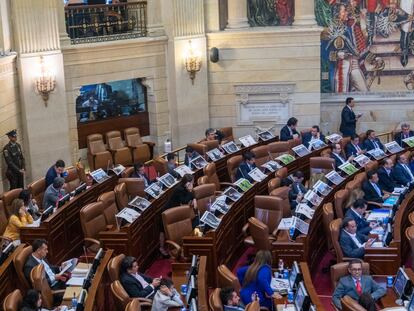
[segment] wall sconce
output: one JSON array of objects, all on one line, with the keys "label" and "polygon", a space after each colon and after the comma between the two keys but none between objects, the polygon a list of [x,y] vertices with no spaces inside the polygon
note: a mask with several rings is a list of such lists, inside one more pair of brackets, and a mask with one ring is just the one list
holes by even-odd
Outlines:
[{"label": "wall sconce", "polygon": [[45,106],[47,106],[47,102],[49,98],[49,94],[53,91],[54,91],[56,84],[55,78],[47,69],[44,63],[44,60],[42,55],[40,58],[40,75],[36,78],[35,83],[37,92],[41,95],[42,99],[44,100]]},{"label": "wall sconce", "polygon": [[185,56],[185,68],[186,70],[189,74],[192,81],[193,86],[194,84],[194,80],[197,72],[200,71],[201,67],[201,53],[193,48],[191,40],[190,39],[187,52]]}]

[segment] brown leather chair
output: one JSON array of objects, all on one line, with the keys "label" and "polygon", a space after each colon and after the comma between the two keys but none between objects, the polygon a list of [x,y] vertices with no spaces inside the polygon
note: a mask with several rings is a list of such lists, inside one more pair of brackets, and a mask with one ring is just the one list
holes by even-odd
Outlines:
[{"label": "brown leather chair", "polygon": [[409,221],[411,225],[414,225],[414,212],[410,212],[412,213],[409,213],[408,218]]},{"label": "brown leather chair", "polygon": [[176,207],[168,209],[162,213],[162,218],[165,234],[166,239],[165,243],[170,247],[170,254],[175,258],[180,258],[182,251],[181,247],[182,243],[182,238],[185,236],[191,235],[192,231],[192,223],[191,218],[192,214],[192,208],[187,205]]},{"label": "brown leather chair", "polygon": [[365,171],[363,172],[357,173],[354,178],[354,181],[358,182],[361,186],[363,182],[367,180],[366,172]]},{"label": "brown leather chair", "polygon": [[125,183],[122,183],[115,186],[114,191],[116,200],[116,204],[119,208],[120,210],[128,206],[129,201],[129,197],[128,197],[126,185]]},{"label": "brown leather chair", "polygon": [[291,217],[291,209],[289,199],[289,194],[290,188],[286,186],[285,186],[274,189],[270,194],[270,196],[274,196],[280,198],[282,201],[279,203],[282,205],[283,211],[283,218],[290,217]]},{"label": "brown leather chair", "polygon": [[268,185],[268,193],[270,194],[274,189],[279,188],[281,183],[281,179],[277,177],[276,177],[269,180]]},{"label": "brown leather chair", "polygon": [[216,172],[216,167],[215,163],[210,163],[203,168],[204,174],[204,176],[198,179],[198,185],[204,184],[208,184],[212,183],[216,185],[216,190],[219,191],[230,186],[234,186],[230,183],[220,183],[218,176]]},{"label": "brown leather chair", "polygon": [[134,171],[134,167],[132,166],[130,167],[126,167],[124,171],[121,174],[121,178],[128,178],[132,176],[130,175],[132,175]]},{"label": "brown leather chair", "polygon": [[362,307],[359,303],[349,296],[347,295],[340,299],[342,300],[341,301],[342,311],[367,311],[366,309]]},{"label": "brown leather chair", "polygon": [[233,128],[231,127],[224,127],[219,129],[219,130],[223,135],[223,141],[230,142],[230,141],[234,141]]},{"label": "brown leather chair", "polygon": [[3,202],[4,201],[0,200],[0,234],[3,234],[7,226],[8,222],[8,218],[6,214],[5,208],[4,207]]},{"label": "brown leather chair", "polygon": [[280,168],[280,169],[276,171],[275,176],[275,177],[279,177],[280,179],[287,178],[288,176],[288,171],[286,167],[284,167]]},{"label": "brown leather chair", "polygon": [[120,131],[115,130],[106,133],[106,141],[108,145],[108,148],[111,152],[113,157],[114,163],[119,164],[121,164],[125,166],[129,166],[133,164],[131,151],[130,150],[125,144],[122,140],[121,134]]},{"label": "brown leather chair", "polygon": [[110,284],[112,294],[114,299],[115,305],[117,311],[124,311],[127,306],[132,300],[124,288],[119,280],[115,280]]},{"label": "brown leather chair", "polygon": [[267,225],[269,230],[269,235],[275,234],[280,221],[283,217],[284,210],[285,206],[282,198],[275,196],[260,195],[256,195],[254,200],[255,208],[255,215],[254,217]]},{"label": "brown leather chair", "polygon": [[334,196],[334,204],[335,208],[336,218],[344,218],[344,216],[345,212],[344,212],[346,204],[348,200],[349,195],[349,191],[345,189],[340,189],[342,190],[337,191]]},{"label": "brown leather chair", "polygon": [[25,276],[24,273],[24,266],[28,258],[32,253],[32,246],[26,246],[19,252],[16,255],[13,259],[13,263],[19,282],[22,286],[22,290],[27,290],[31,288],[29,281]]},{"label": "brown leather chair", "polygon": [[139,299],[137,298],[133,298],[127,305],[125,308],[125,311],[140,311],[142,310],[141,305],[141,303]]},{"label": "brown leather chair", "polygon": [[[349,274],[348,267],[349,263],[347,262],[342,262],[331,266],[330,268],[330,272],[332,288],[335,289],[340,278]],[[370,267],[369,263],[363,261],[362,266],[362,274],[365,275],[369,275],[370,273]]]},{"label": "brown leather chair", "polygon": [[15,290],[6,296],[3,302],[3,311],[18,311],[22,302],[23,298],[20,290],[19,289],[15,289]]},{"label": "brown leather chair", "polygon": [[290,149],[289,150],[290,145],[288,142],[284,142],[278,141],[279,142],[274,142],[267,144],[270,155],[274,158],[275,158],[283,154],[288,152]]},{"label": "brown leather chair", "polygon": [[91,170],[95,170],[99,168],[105,169],[113,164],[113,159],[111,153],[107,149],[104,143],[102,134],[92,134],[87,136],[87,150],[88,148],[87,154],[88,162]]},{"label": "brown leather chair", "polygon": [[204,213],[207,209],[209,204],[213,203],[215,201],[216,195],[216,188],[215,184],[203,184],[205,185],[201,185],[194,187],[193,191],[194,197],[196,200],[197,204],[197,208],[200,214],[201,215],[205,214]]},{"label": "brown leather chair", "polygon": [[210,140],[212,141],[202,140],[204,141],[200,141],[199,144],[204,145],[206,147],[206,151],[208,151],[219,147],[219,141],[217,140]]},{"label": "brown leather chair", "polygon": [[311,157],[310,160],[309,164],[310,168],[310,176],[309,185],[310,189],[316,182],[320,180],[325,181],[325,174],[331,171],[332,171],[333,167],[335,167],[335,160],[331,158],[325,157]]},{"label": "brown leather chair", "polygon": [[41,178],[41,179],[34,181],[28,185],[28,189],[32,195],[32,198],[35,199],[40,209],[42,207],[44,193],[46,189],[46,185],[45,178]]},{"label": "brown leather chair", "polygon": [[339,218],[334,220],[330,223],[329,229],[330,227],[330,233],[333,246],[335,251],[337,263],[340,263],[344,261],[348,261],[352,258],[344,257],[344,255],[342,249],[340,245],[339,240],[341,228],[342,219]]},{"label": "brown leather chair", "polygon": [[208,151],[208,147],[206,145],[198,143],[190,143],[186,145],[189,147],[190,147],[196,152],[200,155],[202,156],[206,156],[206,152]]},{"label": "brown leather chair", "polygon": [[153,165],[157,173],[161,176],[168,173],[168,163],[166,159],[162,157],[159,157],[153,160]]},{"label": "brown leather chair", "polygon": [[296,146],[300,145],[302,143],[302,139],[301,138],[297,138],[295,139],[288,140],[289,145],[289,149],[292,154],[294,154],[294,152],[290,150]]},{"label": "brown leather chair", "polygon": [[341,145],[341,150],[345,150],[346,145],[351,142],[351,137],[344,137],[339,141],[340,147]]},{"label": "brown leather chair", "polygon": [[110,259],[109,263],[108,261],[107,269],[110,280],[112,282],[119,280],[120,274],[120,270],[121,264],[125,256],[124,254],[120,254]]},{"label": "brown leather chair", "polygon": [[272,247],[272,238],[269,234],[269,230],[268,226],[259,220],[251,216],[248,220],[249,227],[249,231],[253,240],[255,249],[258,250],[268,250],[270,251]]},{"label": "brown leather chair", "polygon": [[252,149],[251,150],[255,155],[255,160],[257,167],[259,167],[263,164],[271,160],[269,153],[268,146],[266,145],[261,145],[263,146],[259,146]]},{"label": "brown leather chair", "polygon": [[116,198],[115,193],[114,191],[111,191],[104,193],[99,196],[97,201],[103,203],[103,212],[106,220],[106,224],[109,225],[116,226],[116,223],[117,224],[115,215],[125,206],[117,206]]},{"label": "brown leather chair", "polygon": [[209,298],[209,306],[212,311],[223,311],[223,307],[220,295],[220,292],[221,288],[215,288]]},{"label": "brown leather chair", "polygon": [[371,161],[367,163],[365,167],[365,171],[367,172],[373,170],[377,170],[378,168],[378,161]]},{"label": "brown leather chair", "polygon": [[332,252],[334,252],[333,244],[332,243],[330,231],[329,227],[331,222],[334,220],[334,216],[333,207],[331,202],[330,202],[323,205],[323,223],[325,234],[327,237],[328,250]]},{"label": "brown leather chair", "polygon": [[405,233],[406,238],[408,239],[411,251],[411,256],[414,263],[414,255],[413,257],[414,251],[414,226],[409,226],[411,227],[406,228]]},{"label": "brown leather chair", "polygon": [[42,307],[49,309],[54,309],[54,295],[62,295],[66,290],[55,290],[55,291],[51,289],[49,284],[45,275],[45,269],[43,264],[40,264],[33,268],[30,274],[31,281],[32,285],[35,290],[39,291],[42,297]]},{"label": "brown leather chair", "polygon": [[231,182],[235,182],[236,180],[235,181],[236,172],[238,168],[243,160],[243,159],[241,155],[231,156],[227,161],[227,168],[228,172]]},{"label": "brown leather chair", "polygon": [[229,270],[225,264],[218,266],[217,271],[218,269],[218,284],[221,288],[230,287],[231,287],[238,293],[240,292],[241,286],[237,277],[237,276],[232,273],[230,269]]},{"label": "brown leather chair", "polygon": [[65,191],[67,192],[71,192],[77,188],[82,182],[85,182],[85,180],[81,180],[80,173],[79,175],[80,172],[77,167],[73,166],[71,166],[67,168],[64,169],[66,170],[68,174],[65,178],[66,187]]},{"label": "brown leather chair", "polygon": [[145,188],[145,182],[143,179],[139,178],[132,178],[126,177],[128,178],[119,178],[118,180],[118,184],[125,183],[127,193],[130,199],[134,198],[136,196],[146,197],[146,194],[144,190]]},{"label": "brown leather chair", "polygon": [[91,252],[96,252],[100,248],[101,244],[98,239],[99,235],[99,232],[105,231],[107,228],[107,224],[104,213],[104,202],[93,202],[83,207],[80,211],[80,220],[83,233],[85,238],[84,239],[86,245]]},{"label": "brown leather chair", "polygon": [[155,143],[151,142],[145,142],[143,141],[138,128],[132,127],[124,130],[124,135],[126,144],[130,148],[132,152],[133,162],[135,163],[139,162],[144,163],[152,159],[153,154],[153,150]]},{"label": "brown leather chair", "polygon": [[7,218],[9,218],[11,215],[11,206],[13,201],[18,198],[18,197],[20,193],[23,189],[21,188],[17,188],[9,191],[4,192],[2,196],[3,205],[4,205]]}]

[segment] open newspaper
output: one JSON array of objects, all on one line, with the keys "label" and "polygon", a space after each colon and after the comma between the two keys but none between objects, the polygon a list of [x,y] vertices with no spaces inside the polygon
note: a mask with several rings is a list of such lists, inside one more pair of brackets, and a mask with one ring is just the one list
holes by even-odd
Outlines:
[{"label": "open newspaper", "polygon": [[309,224],[306,222],[297,217],[293,216],[292,217],[292,227],[293,227],[303,234],[307,235],[308,233],[309,228]]},{"label": "open newspaper", "polygon": [[392,154],[397,153],[403,150],[403,149],[396,141],[392,141],[388,143],[387,143],[384,145],[387,150]]},{"label": "open newspaper", "polygon": [[113,171],[118,177],[125,169],[126,168],[122,165],[120,164],[118,164],[116,165],[109,170]]},{"label": "open newspaper", "polygon": [[279,223],[278,226],[278,230],[289,230],[292,226],[293,218],[291,217],[287,218],[282,218]]},{"label": "open newspaper", "polygon": [[223,195],[224,195],[232,201],[234,202],[240,199],[242,195],[242,194],[238,192],[235,188],[231,187],[227,188],[223,193]]},{"label": "open newspaper", "polygon": [[327,138],[330,142],[334,143],[338,143],[342,138],[342,136],[336,133],[332,134],[328,136],[326,136],[326,140]]},{"label": "open newspaper", "polygon": [[312,205],[317,206],[321,204],[322,200],[322,199],[317,193],[312,190],[309,190],[305,193],[304,198],[305,199],[311,203]]},{"label": "open newspaper", "polygon": [[244,147],[249,147],[257,143],[251,135],[245,135],[247,136],[240,137],[239,140]]},{"label": "open newspaper", "polygon": [[208,156],[212,161],[216,161],[219,160],[224,157],[224,154],[217,148],[215,148],[211,150],[206,152]]},{"label": "open newspaper", "polygon": [[146,199],[139,196],[137,196],[131,200],[131,201],[127,204],[133,208],[140,210],[142,212],[146,210],[150,205],[151,203]]},{"label": "open newspaper", "polygon": [[208,165],[208,163],[204,158],[204,157],[200,155],[200,156],[197,157],[191,161],[191,165],[192,165],[198,169],[202,169],[203,168],[207,165]]},{"label": "open newspaper", "polygon": [[261,166],[265,168],[271,172],[275,172],[276,171],[282,167],[280,164],[273,160],[271,160],[267,162],[261,165]]},{"label": "open newspaper", "polygon": [[341,176],[335,171],[333,170],[325,175],[326,178],[333,183],[333,184],[338,185],[344,181],[345,179]]},{"label": "open newspaper", "polygon": [[275,137],[270,131],[265,131],[261,132],[257,134],[261,140],[266,141],[271,139]]},{"label": "open newspaper", "polygon": [[229,206],[226,203],[226,195],[225,197],[224,195],[217,198],[210,207],[210,211],[212,212],[214,211],[218,211],[222,214],[226,214],[229,210]]},{"label": "open newspaper", "polygon": [[373,149],[369,151],[366,152],[370,155],[371,155],[374,159],[379,160],[386,156],[386,155],[382,149]]},{"label": "open newspaper", "polygon": [[158,184],[160,183],[153,183],[143,190],[148,194],[155,199],[159,198],[163,192],[161,185]]},{"label": "open newspaper", "polygon": [[90,176],[98,183],[101,183],[109,178],[109,177],[105,171],[101,168],[98,169],[94,171],[90,172]]},{"label": "open newspaper", "polygon": [[267,175],[263,173],[260,169],[256,167],[247,174],[253,179],[253,180],[257,182],[261,182],[263,180],[267,177]]},{"label": "open newspaper", "polygon": [[231,154],[236,152],[240,150],[238,146],[233,142],[235,141],[231,141],[227,143],[223,145],[222,144],[222,148],[227,152],[225,153]]},{"label": "open newspaper", "polygon": [[324,196],[326,196],[332,191],[332,187],[331,187],[327,184],[324,182],[320,180],[319,180],[314,184],[313,189],[319,193]]},{"label": "open newspaper", "polygon": [[309,150],[318,150],[323,148],[327,146],[326,143],[319,139],[314,139],[316,140],[311,140],[309,143]]},{"label": "open newspaper", "polygon": [[182,177],[186,174],[191,174],[195,173],[187,166],[185,165],[181,165],[174,169],[175,173],[176,172]]},{"label": "open newspaper", "polygon": [[221,219],[215,216],[215,215],[208,211],[205,211],[200,220],[207,225],[215,230],[219,225],[221,221]]},{"label": "open newspaper", "polygon": [[302,203],[301,203],[297,205],[295,212],[303,215],[309,219],[312,219],[315,211],[306,204]]},{"label": "open newspaper", "polygon": [[285,165],[287,165],[295,160],[295,157],[290,154],[283,154],[279,156],[275,159],[278,160],[284,164]]},{"label": "open newspaper", "polygon": [[129,224],[135,221],[140,215],[140,213],[135,210],[131,208],[125,207],[119,212],[115,215],[117,220],[117,222],[119,225],[119,227],[124,223],[123,220],[127,223],[129,223]]},{"label": "open newspaper", "polygon": [[169,173],[165,174],[164,175],[157,178],[165,187],[170,188],[176,184],[177,182],[177,180]]},{"label": "open newspaper", "polygon": [[234,183],[237,186],[244,192],[248,191],[252,186],[252,185],[247,179],[241,178]]},{"label": "open newspaper", "polygon": [[367,155],[362,154],[358,155],[358,156],[354,158],[354,160],[359,166],[364,167],[370,162],[370,159],[366,156]]},{"label": "open newspaper", "polygon": [[414,147],[414,137],[409,137],[405,139],[403,139],[403,142],[409,146],[410,147]]},{"label": "open newspaper", "polygon": [[338,168],[344,172],[348,175],[351,175],[357,172],[358,170],[353,164],[347,161],[338,167]]},{"label": "open newspaper", "polygon": [[292,148],[292,149],[299,157],[303,157],[309,154],[310,154],[309,148],[308,150],[303,144],[301,144],[299,145]]}]

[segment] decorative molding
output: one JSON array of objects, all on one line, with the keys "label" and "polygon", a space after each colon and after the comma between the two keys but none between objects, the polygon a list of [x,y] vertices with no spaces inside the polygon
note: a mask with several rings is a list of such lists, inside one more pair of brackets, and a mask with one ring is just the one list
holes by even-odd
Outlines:
[{"label": "decorative molding", "polygon": [[204,0],[173,0],[174,20],[174,37],[191,36],[205,34],[204,23]]},{"label": "decorative molding", "polygon": [[8,55],[10,56],[6,56],[0,57],[0,76],[10,74],[12,74],[16,72],[16,64],[15,66],[16,59],[16,55]]}]

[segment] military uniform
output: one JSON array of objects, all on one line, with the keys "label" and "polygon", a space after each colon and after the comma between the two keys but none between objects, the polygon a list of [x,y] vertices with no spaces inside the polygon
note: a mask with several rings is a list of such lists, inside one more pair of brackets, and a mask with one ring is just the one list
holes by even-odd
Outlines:
[{"label": "military uniform", "polygon": [[[7,165],[6,176],[10,183],[10,190],[17,188],[24,188],[24,174],[20,170],[24,169],[25,163],[23,155],[21,146],[16,142],[10,142],[4,146],[3,151],[3,155],[5,159]],[[9,136],[17,136],[16,131],[12,131],[6,134]]]}]

